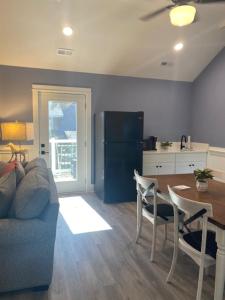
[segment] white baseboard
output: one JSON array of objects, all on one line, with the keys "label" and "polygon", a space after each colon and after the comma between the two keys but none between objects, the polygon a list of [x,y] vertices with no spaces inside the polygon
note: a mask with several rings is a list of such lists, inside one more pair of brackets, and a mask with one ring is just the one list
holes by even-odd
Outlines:
[{"label": "white baseboard", "polygon": [[86,191],[91,193],[94,192],[94,184],[90,184],[87,186],[87,190]]}]

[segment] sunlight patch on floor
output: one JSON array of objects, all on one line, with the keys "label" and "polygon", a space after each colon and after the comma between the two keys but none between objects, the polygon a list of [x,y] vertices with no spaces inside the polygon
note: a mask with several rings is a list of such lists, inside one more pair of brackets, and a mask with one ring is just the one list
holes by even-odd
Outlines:
[{"label": "sunlight patch on floor", "polygon": [[87,203],[81,196],[75,196],[71,197],[59,198],[60,206],[60,212],[72,233],[75,234],[79,234],[99,231],[110,230],[112,229],[110,225]]}]

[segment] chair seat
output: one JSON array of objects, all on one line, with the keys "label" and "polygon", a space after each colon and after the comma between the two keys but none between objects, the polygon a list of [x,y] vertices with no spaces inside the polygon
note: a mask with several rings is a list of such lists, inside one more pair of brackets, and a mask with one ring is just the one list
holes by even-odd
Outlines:
[{"label": "chair seat", "polygon": [[[202,231],[195,231],[183,235],[183,239],[191,246],[196,249],[196,250],[201,251],[202,233]],[[216,237],[215,232],[209,231],[207,231],[206,251],[206,254],[210,255],[211,257],[216,258],[217,246],[217,244],[215,238]]]},{"label": "chair seat", "polygon": [[[170,204],[157,204],[157,216],[166,218],[168,217],[172,217],[174,215],[173,208]],[[154,205],[152,204],[148,204],[144,207],[149,213],[154,214]]]}]

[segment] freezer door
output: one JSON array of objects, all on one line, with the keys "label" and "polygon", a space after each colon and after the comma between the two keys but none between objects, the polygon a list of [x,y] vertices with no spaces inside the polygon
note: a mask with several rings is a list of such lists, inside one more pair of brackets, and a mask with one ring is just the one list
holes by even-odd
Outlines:
[{"label": "freezer door", "polygon": [[134,180],[134,169],[136,169],[142,174],[142,143],[109,143],[105,142],[105,172],[104,176],[105,184],[105,190],[104,201],[108,203],[119,202],[136,201],[136,184]]},{"label": "freezer door", "polygon": [[139,141],[143,140],[143,123],[144,113],[142,112],[104,112],[105,126],[105,141],[118,142],[135,141]]}]

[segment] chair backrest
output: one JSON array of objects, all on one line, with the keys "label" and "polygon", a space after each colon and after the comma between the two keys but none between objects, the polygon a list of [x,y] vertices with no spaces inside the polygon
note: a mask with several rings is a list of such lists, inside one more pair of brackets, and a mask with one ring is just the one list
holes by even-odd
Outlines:
[{"label": "chair backrest", "polygon": [[[202,284],[204,271],[204,263],[206,251],[207,231],[208,221],[208,217],[212,217],[213,215],[212,205],[209,203],[195,201],[182,197],[175,193],[173,189],[169,185],[168,187],[169,193],[171,198],[171,202],[173,206],[174,210],[174,256],[173,260],[176,259],[178,249],[179,245],[179,226],[180,222],[179,217],[179,213],[178,209],[184,212],[189,214],[189,220],[181,221],[191,235],[191,231],[186,225],[191,223],[194,219],[195,220],[201,216],[202,216],[202,234],[201,243],[200,260],[196,263],[198,263],[200,267],[199,274],[199,278],[197,295],[197,299],[201,299],[202,288]],[[189,255],[195,260],[196,257],[194,252],[192,252],[189,247],[185,252]],[[172,265],[169,276],[173,273],[174,267]],[[192,234],[192,240],[195,240],[194,236]],[[192,247],[193,250],[196,251],[195,247]],[[181,233],[184,233],[182,227]],[[196,242],[199,243],[199,241]]]},{"label": "chair backrest", "polygon": [[137,192],[141,194],[142,197],[155,196],[158,188],[158,183],[157,179],[140,176],[136,170],[134,170],[134,172],[136,183]]},{"label": "chair backrest", "polygon": [[168,186],[169,193],[171,198],[171,202],[173,206],[174,210],[174,247],[176,248],[178,247],[179,229],[179,225],[180,223],[178,209],[184,212],[189,215],[189,219],[185,221],[182,222],[183,224],[190,233],[190,229],[187,228],[187,224],[189,224],[194,220],[195,220],[201,216],[202,216],[202,230],[201,253],[201,265],[205,264],[204,263],[204,258],[206,247],[207,229],[208,221],[208,217],[212,217],[213,215],[212,205],[209,203],[200,202],[191,200],[180,196],[174,192],[172,188]]},{"label": "chair backrest", "polygon": [[174,204],[177,208],[190,215],[193,215],[204,209],[206,211],[204,215],[208,217],[212,217],[213,215],[212,205],[209,203],[195,201],[182,197],[175,193],[173,189],[169,186],[168,187],[169,193],[171,198],[172,204]]}]

